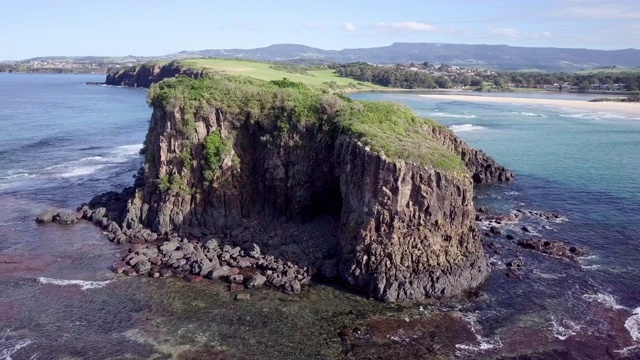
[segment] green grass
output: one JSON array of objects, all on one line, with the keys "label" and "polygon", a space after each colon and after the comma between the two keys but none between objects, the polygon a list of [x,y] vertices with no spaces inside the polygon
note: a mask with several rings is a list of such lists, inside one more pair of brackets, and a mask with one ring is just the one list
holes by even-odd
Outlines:
[{"label": "green grass", "polygon": [[[266,82],[243,76],[223,76],[207,77],[195,80],[184,77],[168,79],[152,86],[149,93],[149,103],[153,106],[181,110],[185,119],[195,118],[197,113],[214,107],[224,112],[227,117],[259,124],[271,132],[273,140],[285,145],[289,134],[315,126],[325,139],[335,139],[340,134],[347,134],[357,138],[376,152],[396,160],[404,160],[462,175],[468,174],[460,157],[450,151],[432,137],[424,128],[442,126],[433,121],[417,117],[409,108],[394,103],[357,101],[297,82],[278,80]],[[205,150],[208,164],[206,170],[213,171],[218,167],[224,145],[219,134],[206,138]],[[212,172],[208,178],[214,177]]]},{"label": "green grass", "polygon": [[590,75],[598,74],[615,73],[634,73],[632,74],[640,73],[640,68],[622,68],[606,69],[603,68],[599,69],[591,69],[576,71],[575,74]]},{"label": "green grass", "polygon": [[332,69],[313,69],[297,72],[287,71],[287,67],[295,67],[292,65],[285,67],[278,64],[245,60],[231,59],[221,59],[208,58],[204,59],[194,59],[182,60],[177,63],[189,68],[198,69],[203,69],[230,75],[241,75],[265,81],[279,80],[283,78],[286,78],[296,82],[301,82],[310,86],[325,86],[332,82],[341,88],[357,90],[366,90],[383,89],[383,87],[370,83],[364,83],[338,76]]}]

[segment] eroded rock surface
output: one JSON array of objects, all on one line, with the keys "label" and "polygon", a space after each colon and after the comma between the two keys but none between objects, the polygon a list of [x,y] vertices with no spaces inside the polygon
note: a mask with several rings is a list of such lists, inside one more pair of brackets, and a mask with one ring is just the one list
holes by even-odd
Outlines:
[{"label": "eroded rock surface", "polygon": [[[120,272],[164,276],[162,268],[169,268],[178,275],[228,279],[235,290],[267,284],[289,293],[297,293],[315,275],[338,279],[379,299],[393,301],[452,296],[479,285],[490,272],[475,224],[476,213],[472,203],[473,184],[511,180],[513,175],[484,154],[470,148],[444,127],[428,127],[423,130],[464,161],[470,174],[451,172],[401,159],[392,159],[373,151],[348,133],[331,133],[323,122],[307,122],[284,128],[281,122],[271,123],[229,115],[225,110],[211,106],[199,110],[193,118],[187,119],[184,108],[155,104],[145,148],[145,164],[134,186],[119,193],[109,193],[98,196],[80,210],[84,218],[104,228],[112,241],[145,244],[163,240],[163,244],[154,246],[157,253],[143,254],[138,250],[116,268]],[[218,149],[220,157],[215,169],[208,165],[206,143],[213,136],[226,147]]]}]

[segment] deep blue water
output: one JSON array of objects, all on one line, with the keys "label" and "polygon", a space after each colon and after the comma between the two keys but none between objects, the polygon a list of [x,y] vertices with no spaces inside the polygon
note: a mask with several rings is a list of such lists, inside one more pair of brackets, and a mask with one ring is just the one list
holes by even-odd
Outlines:
[{"label": "deep blue water", "polygon": [[36,200],[45,199],[61,206],[74,207],[81,198],[95,194],[97,190],[118,189],[130,184],[132,174],[139,166],[139,152],[147,129],[150,111],[145,102],[146,91],[138,89],[114,88],[84,84],[89,81],[103,81],[102,75],[0,74],[0,125],[3,130],[0,134],[0,194],[11,194]]},{"label": "deep blue water", "polygon": [[[145,136],[151,111],[145,103],[146,90],[87,85],[86,81],[102,81],[103,75],[48,75],[0,74],[0,263],[0,358],[47,358],[51,354],[81,357],[91,352],[103,358],[128,354],[141,357],[161,351],[146,339],[156,332],[195,334],[189,341],[218,342],[216,331],[203,334],[182,329],[204,328],[213,324],[206,313],[194,315],[190,320],[155,313],[150,303],[158,298],[162,284],[149,280],[114,277],[108,268],[123,249],[108,242],[93,225],[79,224],[72,228],[36,225],[33,220],[38,211],[50,207],[72,209],[101,192],[131,185],[141,160],[138,154]],[[523,333],[532,334],[537,343],[571,347],[572,340],[600,336],[611,340],[613,352],[630,345],[624,337],[637,336],[635,344],[640,344],[640,316],[634,316],[633,310],[640,308],[640,130],[640,118],[539,106],[458,102],[426,99],[414,94],[353,94],[356,99],[397,101],[406,104],[422,116],[435,119],[448,126],[472,146],[483,150],[516,173],[518,179],[510,184],[477,188],[475,203],[504,213],[522,209],[559,212],[568,221],[548,222],[527,219],[504,230],[520,236],[519,227],[525,224],[541,236],[588,248],[592,255],[576,264],[525,251],[518,252],[526,261],[524,280],[507,279],[502,264],[513,259],[513,253],[489,254],[497,265],[488,281],[481,288],[489,300],[455,305],[453,310],[460,311],[479,337],[475,344],[460,344],[458,355],[463,358],[490,357],[493,351],[516,348]],[[67,282],[52,284],[56,280],[85,280],[86,290]],[[507,247],[515,248],[503,237],[492,240]],[[275,309],[285,306],[277,301],[270,306]],[[544,96],[539,94],[517,94],[524,97]],[[152,330],[143,328],[153,323]]]}]

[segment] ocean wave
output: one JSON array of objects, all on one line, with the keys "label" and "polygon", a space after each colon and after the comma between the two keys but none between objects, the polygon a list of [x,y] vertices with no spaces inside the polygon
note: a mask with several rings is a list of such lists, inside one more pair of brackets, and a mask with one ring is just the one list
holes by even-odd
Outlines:
[{"label": "ocean wave", "polygon": [[94,174],[108,166],[123,164],[129,162],[139,155],[139,151],[143,145],[140,144],[119,146],[102,155],[96,155],[87,157],[58,164],[44,168],[41,172],[43,175],[47,175],[64,178],[70,178],[85,177]]},{"label": "ocean wave", "polygon": [[627,116],[620,114],[609,113],[599,112],[591,112],[587,113],[571,113],[559,114],[559,116],[567,118],[579,119],[586,120],[640,120],[640,117],[633,117]]},{"label": "ocean wave", "polygon": [[470,124],[463,124],[461,125],[452,125],[448,127],[451,131],[456,132],[466,132],[478,130],[484,130],[488,128],[482,126]]},{"label": "ocean wave", "polygon": [[557,279],[561,277],[563,277],[566,275],[561,275],[545,273],[540,271],[536,269],[533,270],[533,275],[541,278],[548,279]]},{"label": "ocean wave", "polygon": [[30,339],[12,340],[8,340],[7,337],[9,330],[6,330],[0,340],[0,359],[7,360],[13,360],[12,356],[16,354],[20,350],[34,342]]},{"label": "ocean wave", "polygon": [[579,325],[572,321],[566,319],[561,321],[557,321],[555,317],[551,315],[551,325],[552,325],[551,329],[553,336],[561,340],[565,340],[569,337],[578,333],[582,327],[582,325]]},{"label": "ocean wave", "polygon": [[633,310],[634,315],[630,316],[625,322],[624,326],[629,332],[634,341],[640,342],[640,307]]},{"label": "ocean wave", "polygon": [[617,301],[613,295],[605,293],[600,293],[596,294],[587,294],[583,295],[583,298],[589,301],[601,303],[602,304],[609,308],[617,310],[620,309],[629,309],[626,307],[618,304]]},{"label": "ocean wave", "polygon": [[548,117],[545,115],[536,113],[528,112],[513,112],[513,114],[516,114],[524,116],[537,117]]},{"label": "ocean wave", "polygon": [[497,335],[490,337],[483,337],[478,332],[481,328],[478,322],[478,318],[479,314],[476,312],[474,313],[463,313],[462,318],[470,324],[470,329],[476,338],[477,344],[456,344],[455,346],[457,350],[455,355],[460,356],[467,355],[470,353],[475,353],[495,349],[501,348],[503,345],[500,339]]},{"label": "ocean wave", "polygon": [[460,118],[471,119],[476,118],[476,115],[470,114],[457,114],[442,112],[431,112],[433,113],[429,113],[429,116],[437,117],[452,118]]},{"label": "ocean wave", "polygon": [[54,285],[63,286],[75,285],[80,286],[81,290],[85,290],[105,287],[108,284],[113,280],[99,281],[70,280],[58,279],[43,277],[38,277],[37,282],[41,284],[50,284]]}]

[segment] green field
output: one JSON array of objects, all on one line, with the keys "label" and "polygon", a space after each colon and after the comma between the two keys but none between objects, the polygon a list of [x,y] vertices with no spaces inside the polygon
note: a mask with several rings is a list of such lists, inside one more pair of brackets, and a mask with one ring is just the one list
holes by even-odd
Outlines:
[{"label": "green field", "polygon": [[640,73],[640,68],[615,68],[613,69],[592,69],[576,71],[575,73],[585,75],[594,75],[612,73],[610,74],[617,73]]},{"label": "green field", "polygon": [[205,69],[231,75],[242,75],[265,81],[278,80],[285,78],[312,86],[332,86],[348,90],[366,90],[385,89],[382,87],[371,83],[359,82],[351,79],[338,76],[333,70],[317,68],[306,69],[302,66],[282,65],[278,64],[234,59],[217,59],[210,58],[206,59],[191,59],[179,61],[179,64],[189,68],[198,69]]}]

